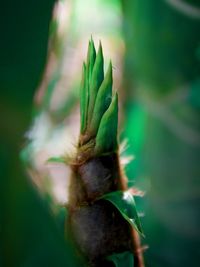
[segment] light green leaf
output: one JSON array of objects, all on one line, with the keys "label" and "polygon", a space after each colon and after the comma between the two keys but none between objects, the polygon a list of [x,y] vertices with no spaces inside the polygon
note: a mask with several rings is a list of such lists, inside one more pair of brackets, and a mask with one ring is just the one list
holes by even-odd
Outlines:
[{"label": "light green leaf", "polygon": [[111,102],[112,92],[112,81],[113,83],[112,76],[112,66],[111,62],[110,62],[106,75],[98,91],[95,103],[94,110],[92,116],[89,132],[91,135],[95,136],[99,127],[100,122],[102,117],[104,113],[108,108]]},{"label": "light green leaf", "polygon": [[88,126],[88,115],[89,99],[90,98],[89,91],[89,60],[88,63],[86,65],[85,80],[84,92],[85,98],[85,127],[84,131],[86,131]]},{"label": "light green leaf", "polygon": [[134,267],[134,258],[133,254],[129,251],[124,251],[126,252],[113,254],[107,257],[107,260],[112,261],[115,265],[115,267]]},{"label": "light green leaf", "polygon": [[117,137],[118,117],[118,96],[119,95],[115,94],[109,107],[104,114],[101,120],[99,128],[97,133],[95,149],[96,153],[103,153],[115,151],[117,147]]},{"label": "light green leaf", "polygon": [[104,199],[109,201],[118,209],[121,214],[130,224],[132,226],[143,236],[144,236],[141,225],[140,220],[138,216],[134,199],[130,192],[126,191],[125,192],[121,191],[116,191],[109,193],[102,196],[100,199]]},{"label": "light green leaf", "polygon": [[95,62],[96,56],[96,52],[93,40],[91,37],[91,41],[89,43],[89,63],[88,61],[89,69],[89,81],[91,80],[93,69]]},{"label": "light green leaf", "polygon": [[86,127],[86,118],[87,106],[88,102],[86,88],[86,65],[87,64],[83,63],[82,72],[82,78],[80,90],[80,112],[81,128],[81,133],[83,133],[85,131]]},{"label": "light green leaf", "polygon": [[101,44],[100,42],[97,55],[91,77],[89,91],[90,89],[90,97],[88,113],[88,121],[90,121],[92,116],[92,114],[94,107],[96,98],[98,91],[99,88],[104,78],[104,72],[103,68],[104,66],[104,62],[102,48]]},{"label": "light green leaf", "polygon": [[60,156],[58,157],[52,157],[47,160],[47,163],[62,163],[66,164],[66,159],[64,157]]},{"label": "light green leaf", "polygon": [[95,49],[91,43],[91,41],[89,41],[87,56],[87,64],[83,63],[82,72],[82,78],[80,90],[80,112],[81,130],[81,135],[82,133],[83,135],[87,128],[88,116],[89,95],[89,77],[93,67],[92,67],[90,71],[90,65],[92,66],[92,64],[90,64],[90,60],[91,61],[95,60],[96,54]]}]

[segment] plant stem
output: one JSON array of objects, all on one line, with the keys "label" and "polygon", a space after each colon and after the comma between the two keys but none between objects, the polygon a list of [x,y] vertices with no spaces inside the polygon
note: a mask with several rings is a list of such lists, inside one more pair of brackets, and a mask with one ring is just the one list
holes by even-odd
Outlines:
[{"label": "plant stem", "polygon": [[143,256],[143,249],[142,249],[139,235],[135,229],[133,227],[132,231],[133,243],[134,263],[134,267],[145,267]]}]

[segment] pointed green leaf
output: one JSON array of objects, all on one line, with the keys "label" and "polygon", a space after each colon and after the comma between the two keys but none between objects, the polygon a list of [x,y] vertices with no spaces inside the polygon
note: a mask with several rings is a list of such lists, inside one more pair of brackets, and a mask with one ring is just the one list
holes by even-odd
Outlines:
[{"label": "pointed green leaf", "polygon": [[64,157],[60,156],[58,157],[52,157],[47,160],[47,163],[62,163],[66,164],[66,159]]},{"label": "pointed green leaf", "polygon": [[90,61],[90,50],[91,46],[91,42],[90,40],[88,44],[87,57],[87,62],[86,62],[89,67]]},{"label": "pointed green leaf", "polygon": [[81,128],[81,133],[83,133],[86,127],[86,120],[87,104],[88,102],[87,98],[86,85],[86,65],[87,64],[83,63],[82,72],[82,78],[80,90],[80,112]]},{"label": "pointed green leaf", "polygon": [[89,41],[88,47],[87,58],[87,64],[84,63],[83,66],[82,75],[82,79],[80,93],[80,107],[81,115],[80,113],[81,121],[81,131],[82,135],[86,130],[87,128],[88,114],[89,96],[89,80],[90,68],[90,64],[91,66],[93,65],[89,63],[94,61],[96,56],[96,52],[95,50],[93,41]]},{"label": "pointed green leaf", "polygon": [[130,225],[134,227],[138,232],[144,236],[141,225],[140,220],[138,216],[135,203],[134,198],[127,190],[126,192],[120,191],[116,191],[104,195],[99,199],[104,199],[111,202],[119,211],[124,218],[128,221]]},{"label": "pointed green leaf", "polygon": [[85,85],[85,89],[84,87],[86,99],[85,112],[85,122],[86,128],[83,130],[85,131],[87,130],[88,124],[88,114],[89,98],[90,98],[89,91],[89,66],[87,63],[86,67],[86,71],[85,80],[86,78]]},{"label": "pointed green leaf", "polygon": [[91,41],[89,43],[89,81],[91,80],[93,69],[95,62],[96,56],[96,52],[93,40],[91,37]]},{"label": "pointed green leaf", "polygon": [[103,71],[104,66],[104,62],[102,48],[101,44],[100,42],[96,59],[95,61],[93,70],[90,83],[90,89],[89,87],[90,93],[90,100],[88,112],[88,121],[90,121],[92,116],[92,114],[94,107],[96,98],[98,91],[99,88],[103,80],[104,76],[104,69]]},{"label": "pointed green leaf", "polygon": [[97,133],[95,149],[96,153],[103,153],[115,151],[117,147],[117,137],[118,117],[118,96],[119,95],[115,94],[109,107],[104,114],[101,120],[99,128]]},{"label": "pointed green leaf", "polygon": [[125,252],[113,254],[109,256],[106,258],[108,261],[112,261],[114,263],[115,267],[134,267],[134,258],[133,254],[129,251],[125,251]]},{"label": "pointed green leaf", "polygon": [[98,91],[93,112],[89,130],[89,133],[94,136],[95,136],[99,127],[100,122],[102,117],[104,113],[108,108],[110,104],[112,95],[112,65],[110,61],[110,63],[107,72],[103,81]]}]

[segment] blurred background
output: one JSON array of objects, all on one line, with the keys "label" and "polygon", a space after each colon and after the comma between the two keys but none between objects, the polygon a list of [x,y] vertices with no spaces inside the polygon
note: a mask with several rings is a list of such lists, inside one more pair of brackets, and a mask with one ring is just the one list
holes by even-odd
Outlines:
[{"label": "blurred background", "polygon": [[144,251],[145,262],[147,267],[197,266],[200,252],[199,212],[200,176],[200,0],[82,0],[61,0],[25,1],[21,0],[1,3],[0,20],[1,33],[0,50],[0,106],[1,110],[0,137],[0,266],[24,266],[82,266],[82,262],[76,257],[70,238],[65,242],[63,220],[65,215],[63,206],[67,201],[67,190],[70,172],[66,165],[47,163],[48,158],[64,155],[72,155],[78,139],[79,129],[79,89],[82,63],[86,56],[88,42],[92,35],[97,49],[101,39],[105,58],[105,70],[111,58],[113,65],[114,89],[119,92],[120,106],[120,115],[119,136],[120,142],[126,142],[126,148],[122,155],[124,159],[135,157],[125,167],[129,187],[135,186],[146,193],[143,198],[135,197],[146,238],[141,241],[148,249]]}]

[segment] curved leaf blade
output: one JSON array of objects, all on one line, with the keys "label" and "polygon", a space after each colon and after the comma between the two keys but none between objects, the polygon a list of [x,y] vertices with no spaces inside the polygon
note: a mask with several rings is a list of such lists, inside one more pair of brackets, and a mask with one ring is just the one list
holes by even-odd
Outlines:
[{"label": "curved leaf blade", "polygon": [[116,191],[104,195],[100,198],[111,202],[119,211],[124,218],[128,221],[131,226],[135,228],[137,232],[138,232],[143,236],[144,236],[140,221],[139,217],[138,216],[134,199],[130,192],[126,191],[125,192],[121,191]]},{"label": "curved leaf blade", "polygon": [[89,63],[88,61],[89,69],[89,81],[91,81],[91,80],[93,69],[95,62],[96,56],[96,52],[94,44],[92,37],[89,43]]},{"label": "curved leaf blade", "polygon": [[86,65],[87,64],[83,63],[82,72],[82,77],[80,91],[80,112],[81,128],[81,133],[83,133],[85,131],[86,127],[86,116],[88,101],[87,97],[88,99],[86,88]]},{"label": "curved leaf blade", "polygon": [[95,149],[96,153],[103,153],[112,152],[116,150],[117,148],[117,138],[118,118],[118,96],[119,95],[115,94],[109,107],[104,114],[101,120],[99,128],[97,133]]},{"label": "curved leaf blade", "polygon": [[88,111],[88,119],[90,122],[92,115],[92,114],[94,107],[97,94],[100,86],[103,81],[104,77],[104,69],[103,71],[104,66],[104,62],[102,48],[101,44],[100,42],[98,52],[96,58],[93,68],[91,76],[90,85],[90,89],[89,87],[90,93],[90,99]]},{"label": "curved leaf blade", "polygon": [[103,81],[98,91],[97,95],[93,112],[90,126],[89,130],[90,134],[95,136],[99,127],[100,122],[102,117],[104,113],[108,108],[111,102],[112,94],[112,82],[113,84],[112,75],[112,65],[110,61],[110,63],[107,72]]}]

